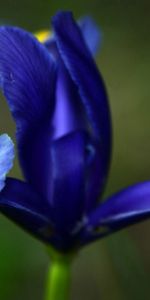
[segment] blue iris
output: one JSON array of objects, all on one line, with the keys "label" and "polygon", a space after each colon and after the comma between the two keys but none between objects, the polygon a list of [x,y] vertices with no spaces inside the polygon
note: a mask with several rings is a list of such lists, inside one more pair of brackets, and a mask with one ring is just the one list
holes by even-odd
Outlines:
[{"label": "blue iris", "polygon": [[[17,134],[16,133],[18,155],[25,181],[6,177],[5,185],[3,189],[5,177],[10,168],[13,157],[11,150],[4,151],[0,141],[0,185],[2,190],[0,196],[0,211],[42,241],[61,251],[69,251],[74,248],[79,248],[99,238],[103,237],[128,225],[142,220],[150,216],[150,182],[144,182],[128,188],[114,195],[102,203],[98,204],[99,198],[102,194],[108,173],[111,153],[111,123],[106,91],[103,81],[94,61],[93,57],[98,45],[99,34],[96,26],[88,17],[77,24],[70,12],[59,12],[53,18],[52,22],[54,34],[43,45],[31,34],[21,29],[7,26],[0,28],[0,85],[16,124]],[[10,140],[5,134],[2,138]]]}]

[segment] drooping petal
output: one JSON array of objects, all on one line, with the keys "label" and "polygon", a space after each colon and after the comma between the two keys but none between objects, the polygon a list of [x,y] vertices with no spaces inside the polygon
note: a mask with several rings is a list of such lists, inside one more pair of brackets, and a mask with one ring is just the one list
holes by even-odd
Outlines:
[{"label": "drooping petal", "polygon": [[50,207],[46,206],[46,205],[42,198],[35,192],[31,186],[26,183],[16,179],[7,178],[5,187],[0,194],[0,211],[5,215],[16,223],[24,229],[28,231],[32,234],[45,241],[47,241],[51,239],[53,232],[49,217],[49,213]]},{"label": "drooping petal", "polygon": [[150,217],[150,182],[145,182],[130,187],[121,191],[114,195],[109,198],[102,204],[88,217],[88,221],[86,227],[86,233],[87,235],[85,239],[88,241],[97,239],[112,233],[126,227],[127,226],[138,222]]},{"label": "drooping petal", "polygon": [[13,165],[14,153],[14,145],[12,141],[8,135],[6,134],[2,134],[0,137],[0,191],[4,188],[5,184],[5,181],[7,173],[9,172]]},{"label": "drooping petal", "polygon": [[51,116],[53,111],[54,101],[53,97],[54,92],[55,72],[55,66],[53,61],[49,54],[43,45],[36,40],[31,34],[21,29],[10,27],[0,27],[0,82],[9,105],[18,127],[18,130],[24,130],[31,125],[38,126],[38,122],[44,118]]},{"label": "drooping petal", "polygon": [[[0,27],[0,84],[16,123],[17,127],[17,136],[19,148],[19,154],[21,162],[26,178],[36,187],[38,191],[43,193],[45,189],[44,184],[44,178],[47,171],[47,165],[49,165],[49,153],[46,148],[50,142],[52,130],[50,122],[55,103],[55,96],[54,98],[55,88],[56,67],[52,58],[46,48],[41,44],[32,35],[21,29],[9,27]],[[38,155],[35,155],[35,144],[37,149]],[[41,171],[37,173],[37,167]],[[47,164],[44,163],[46,159]]]},{"label": "drooping petal", "polygon": [[51,204],[52,208],[52,217],[58,231],[68,233],[72,231],[74,227],[81,218],[83,214],[84,210],[84,203],[85,199],[84,190],[84,180],[85,176],[84,172],[85,144],[85,133],[81,132],[75,132],[71,134],[63,137],[54,142],[51,149],[52,156],[53,182],[53,193],[51,198],[52,200]]},{"label": "drooping petal", "polygon": [[56,42],[62,59],[72,78],[79,90],[79,93],[89,120],[90,125],[92,126],[93,132],[95,136],[99,141],[101,145],[101,156],[104,162],[104,168],[103,172],[104,176],[103,180],[104,182],[107,172],[110,158],[111,146],[111,127],[110,116],[106,93],[102,79],[100,75],[90,52],[84,40],[83,36],[79,27],[74,21],[71,13],[63,12],[59,12],[53,19],[53,25],[56,38]]},{"label": "drooping petal", "polygon": [[93,19],[88,16],[86,16],[79,20],[79,25],[80,27],[85,40],[92,54],[95,55],[99,49],[101,45],[101,32],[97,25],[95,23]]}]

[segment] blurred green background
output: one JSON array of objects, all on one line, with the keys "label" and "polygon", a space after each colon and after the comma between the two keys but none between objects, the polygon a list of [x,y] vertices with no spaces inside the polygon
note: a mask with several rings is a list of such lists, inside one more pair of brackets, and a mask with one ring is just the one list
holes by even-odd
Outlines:
[{"label": "blurred green background", "polygon": [[[112,112],[114,143],[111,169],[106,191],[107,195],[123,187],[143,180],[150,179],[150,87],[149,83],[150,73],[150,60],[149,56],[150,50],[150,2],[146,0],[85,0],[68,1],[28,0],[0,0],[0,23],[20,26],[31,31],[49,27],[51,16],[58,10],[72,10],[77,18],[86,14],[90,14],[102,28],[103,40],[101,52],[97,59],[98,64],[106,83]],[[104,240],[97,243],[82,251],[74,265],[73,270],[72,300],[102,300],[131,300],[150,300],[150,221],[145,221]],[[43,296],[44,283],[48,262],[48,258],[41,244],[18,228],[4,217],[0,215],[0,299],[23,300],[41,300]],[[1,133],[7,132],[14,137],[14,125],[4,100],[1,96],[0,123]],[[17,161],[12,172],[13,176],[20,178],[21,174]]]}]

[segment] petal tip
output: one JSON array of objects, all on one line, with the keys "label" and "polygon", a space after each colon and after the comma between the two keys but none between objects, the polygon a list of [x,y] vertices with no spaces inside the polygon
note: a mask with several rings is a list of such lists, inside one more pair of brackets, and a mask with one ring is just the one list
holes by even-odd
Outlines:
[{"label": "petal tip", "polygon": [[52,18],[52,24],[55,28],[55,26],[59,26],[64,20],[66,21],[69,17],[69,19],[71,18],[72,20],[73,16],[73,13],[70,11],[61,11],[61,10],[57,12]]}]

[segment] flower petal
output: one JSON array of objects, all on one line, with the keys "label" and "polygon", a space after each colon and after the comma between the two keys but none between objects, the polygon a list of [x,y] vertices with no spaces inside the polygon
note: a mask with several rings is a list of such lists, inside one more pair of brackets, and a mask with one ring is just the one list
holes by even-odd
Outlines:
[{"label": "flower petal", "polygon": [[24,130],[31,125],[38,126],[40,121],[44,118],[49,118],[53,111],[54,101],[53,97],[54,93],[55,73],[55,64],[45,47],[40,43],[29,33],[21,29],[13,27],[0,27],[0,82],[9,105],[18,127],[18,130]]},{"label": "flower petal", "polygon": [[[104,86],[101,78],[90,52],[86,45],[84,40],[80,29],[73,19],[72,14],[68,12],[61,12],[56,14],[53,18],[53,24],[54,30],[56,37],[56,41],[59,50],[64,62],[72,77],[75,82],[79,88],[81,96],[85,106],[87,113],[98,136],[102,136],[104,133],[101,131],[104,130],[108,140],[110,131],[110,124],[108,104]],[[105,127],[103,129],[102,123]]]},{"label": "flower petal", "polygon": [[86,198],[85,209],[86,213],[90,213],[96,206],[101,195],[103,191],[104,179],[104,174],[103,172],[104,168],[104,164],[103,159],[101,156],[101,150],[100,146],[96,141],[91,139],[88,143],[86,150],[89,157],[87,163],[88,163],[87,172],[86,191]]},{"label": "flower petal", "polygon": [[121,191],[107,199],[107,201],[102,204],[89,216],[88,221],[86,226],[87,232],[86,230],[87,235],[85,239],[91,241],[89,240],[94,240],[102,237],[119,230],[127,226],[135,223],[141,221],[150,217],[150,182],[145,182],[130,187]]},{"label": "flower petal", "polygon": [[88,16],[86,16],[79,20],[79,25],[81,29],[83,35],[88,47],[93,55],[96,54],[100,47],[101,41],[101,32],[97,25],[95,23],[93,19]]},{"label": "flower petal", "polygon": [[70,74],[70,75],[77,86],[86,112],[88,117],[94,133],[96,137],[99,141],[101,145],[101,155],[103,159],[104,163],[104,168],[103,172],[104,176],[104,181],[106,176],[108,168],[110,158],[111,146],[111,127],[110,116],[106,93],[103,82],[89,50],[84,40],[83,36],[79,27],[74,21],[71,13],[59,12],[53,19],[53,25],[56,38],[57,45],[62,59]]},{"label": "flower petal", "polygon": [[[82,32],[82,34],[88,47],[93,55],[95,55],[98,51],[101,45],[101,41],[102,35],[100,29],[96,24],[92,18],[88,16],[85,16],[78,21],[78,24]],[[44,30],[35,34],[35,35],[40,42],[44,43],[47,48],[53,52],[55,41],[54,35],[50,34],[52,33],[47,31],[48,30]]]},{"label": "flower petal", "polygon": [[59,139],[53,143],[51,150],[52,156],[53,182],[53,192],[51,197],[52,215],[53,221],[56,225],[58,232],[71,232],[76,224],[80,219],[83,214],[84,210],[84,175],[84,163],[85,141],[85,134],[82,132],[75,132],[71,134]]},{"label": "flower petal", "polygon": [[[44,157],[49,154],[45,149],[50,140],[52,129],[50,125],[51,116],[55,105],[54,101],[56,68],[54,61],[45,47],[36,40],[32,35],[21,29],[10,27],[0,27],[0,83],[17,126],[17,136],[19,148],[19,153],[22,166],[26,177],[38,190],[40,192],[44,190],[43,184],[44,184],[43,176],[47,171],[47,166],[42,162],[47,159],[47,165],[49,157]],[[37,148],[41,145],[37,155],[34,156],[35,144]],[[37,173],[37,167],[40,159],[39,167],[41,171]]]},{"label": "flower petal", "polygon": [[[47,241],[51,239],[52,231],[52,226],[50,222],[49,216],[49,212],[50,208],[46,205],[41,197],[37,194],[35,192],[30,185],[17,179],[7,178],[5,188],[1,191],[0,196],[0,211],[9,218],[26,230],[40,239]],[[47,234],[49,229],[49,235]]]},{"label": "flower petal", "polygon": [[5,184],[5,181],[7,173],[9,172],[13,165],[14,153],[14,145],[12,141],[8,135],[6,134],[4,134],[0,136],[0,191],[4,188]]},{"label": "flower petal", "polygon": [[58,69],[57,83],[56,90],[56,104],[52,122],[54,130],[54,134],[53,137],[54,139],[59,138],[70,133],[74,131],[83,129],[87,130],[87,120],[85,120],[85,117],[81,101],[74,83],[70,77],[63,63],[60,61]]}]

